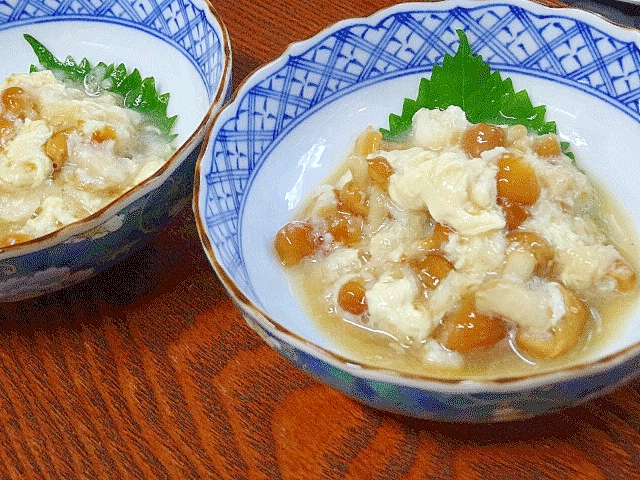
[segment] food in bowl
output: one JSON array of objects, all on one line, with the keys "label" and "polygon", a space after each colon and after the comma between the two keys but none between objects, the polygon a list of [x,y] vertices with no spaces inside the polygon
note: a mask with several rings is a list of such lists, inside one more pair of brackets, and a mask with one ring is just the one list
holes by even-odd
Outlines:
[{"label": "food in bowl", "polygon": [[[500,125],[469,122],[469,113],[454,104],[444,108],[411,111],[412,133],[399,141],[384,141],[380,132],[369,128],[358,137],[353,152],[331,177],[316,188],[295,218],[276,233],[275,249],[312,314],[336,339],[370,363],[399,370],[449,377],[518,375],[558,367],[562,362],[575,361],[615,328],[615,318],[638,297],[635,265],[629,260],[638,254],[622,250],[622,235],[607,228],[605,212],[613,202],[576,166],[555,133],[539,133],[516,122]],[[468,45],[461,37],[461,49]]]},{"label": "food in bowl", "polygon": [[[93,214],[153,174],[168,160],[175,150],[169,128],[175,119],[163,119],[163,115],[150,115],[140,109],[128,108],[126,95],[144,82],[137,72],[129,75],[123,66],[116,67],[99,64],[93,68],[87,61],[76,64],[72,61],[60,62],[32,37],[27,36],[42,64],[50,69],[8,76],[0,85],[0,248],[40,237]],[[144,95],[158,99],[153,85]],[[166,96],[163,107],[166,114]]]},{"label": "food in bowl", "polygon": [[[114,63],[113,74],[120,75],[120,64],[137,69],[140,94],[128,95],[126,103],[154,109],[164,106],[164,94],[150,100],[145,93],[156,89],[171,93],[167,122],[154,116],[153,123],[161,128],[177,115],[170,134],[175,150],[158,171],[92,215],[36,239],[0,248],[0,302],[13,302],[48,294],[81,283],[127,258],[145,245],[187,206],[192,197],[195,162],[212,119],[228,98],[231,86],[232,56],[229,33],[211,3],[203,0],[191,0],[171,5],[153,0],[146,3],[144,9],[131,9],[126,0],[115,0],[107,10],[103,5],[86,4],[79,12],[75,4],[60,4],[58,8],[41,10],[42,4],[33,0],[6,6],[0,18],[0,42],[11,55],[4,55],[0,76],[0,81],[13,73],[29,71],[29,63],[38,64],[31,45],[24,38],[25,33],[32,35],[59,57],[70,55],[80,63],[69,62],[67,57],[60,63],[74,70],[81,70],[87,63],[82,58],[105,62],[104,68]],[[91,89],[106,87],[95,75],[90,77]],[[154,82],[141,78],[140,73],[153,76]],[[168,22],[155,22],[159,18],[166,18]]]},{"label": "food in bowl", "polygon": [[[213,268],[249,324],[273,348],[294,365],[340,391],[372,407],[405,415],[445,421],[487,422],[522,419],[572,406],[603,394],[637,376],[640,364],[640,317],[634,291],[624,295],[632,304],[623,316],[596,332],[599,339],[590,340],[588,353],[578,348],[558,359],[538,363],[559,363],[549,370],[532,365],[522,376],[505,369],[491,378],[465,375],[456,370],[446,379],[423,367],[408,374],[405,368],[389,368],[371,354],[372,344],[360,353],[351,338],[363,330],[340,320],[331,333],[304,307],[286,268],[282,268],[272,245],[277,230],[291,220],[308,193],[334,170],[348,155],[358,134],[370,125],[384,126],[390,112],[399,110],[400,99],[413,95],[422,75],[435,71],[444,56],[454,53],[459,42],[454,27],[466,31],[473,47],[499,71],[509,74],[517,88],[525,88],[534,102],[547,104],[549,118],[558,121],[558,137],[569,142],[578,164],[603,191],[615,193],[614,207],[602,206],[635,229],[640,223],[640,204],[634,175],[635,154],[640,148],[639,104],[630,102],[636,85],[619,68],[637,64],[639,35],[576,9],[551,8],[520,0],[495,2],[448,1],[398,4],[368,17],[345,20],[307,40],[293,45],[280,58],[253,73],[238,89],[232,102],[216,117],[206,148],[198,161],[194,207],[201,240]],[[621,251],[637,267],[637,238],[627,238]]]}]

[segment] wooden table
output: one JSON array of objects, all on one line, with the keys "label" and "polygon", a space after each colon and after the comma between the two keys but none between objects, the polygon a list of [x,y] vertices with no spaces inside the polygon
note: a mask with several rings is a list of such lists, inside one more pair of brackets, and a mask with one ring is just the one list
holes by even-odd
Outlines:
[{"label": "wooden table", "polygon": [[[0,476],[4,478],[268,479],[589,479],[638,478],[640,471],[640,382],[634,382],[602,398],[560,413],[517,423],[485,425],[443,424],[394,416],[369,409],[293,368],[250,330],[216,278],[200,246],[191,211],[187,210],[130,259],[82,285],[47,297],[0,306]],[[389,0],[311,1],[232,1],[215,5],[228,28],[234,48],[234,87],[258,66],[279,56],[290,42],[308,38],[330,24],[344,18],[367,15],[393,3]]]}]

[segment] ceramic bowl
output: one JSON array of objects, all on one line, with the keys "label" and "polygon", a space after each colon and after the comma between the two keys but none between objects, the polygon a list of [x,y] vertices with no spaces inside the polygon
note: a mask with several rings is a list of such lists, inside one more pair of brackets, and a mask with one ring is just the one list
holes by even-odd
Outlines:
[{"label": "ceramic bowl", "polygon": [[384,370],[361,363],[329,340],[305,312],[292,290],[272,248],[276,231],[289,220],[307,192],[346,158],[357,134],[369,125],[386,127],[389,112],[399,113],[404,97],[415,97],[420,77],[429,74],[433,66],[458,49],[457,28],[465,31],[474,52],[513,80],[516,90],[527,89],[535,105],[547,105],[547,118],[556,121],[563,140],[570,141],[579,164],[613,191],[635,226],[640,225],[640,200],[637,193],[636,153],[640,147],[640,33],[614,25],[597,16],[577,9],[553,8],[526,1],[459,1],[399,4],[369,17],[342,21],[310,39],[290,46],[281,57],[259,70],[244,82],[229,105],[218,115],[197,166],[194,206],[202,242],[213,266],[249,324],[275,349],[303,370],[372,407],[421,418],[452,421],[485,422],[526,418],[572,405],[606,392],[636,375],[640,364],[640,315],[636,309],[621,325],[618,336],[588,354],[583,363],[548,373],[491,380],[443,379]]},{"label": "ceramic bowl", "polygon": [[0,76],[4,78],[11,73],[28,72],[30,65],[39,63],[22,34],[31,34],[62,60],[70,55],[77,60],[88,58],[93,63],[124,63],[129,69],[138,68],[142,76],[155,78],[158,91],[171,94],[167,114],[179,116],[174,127],[176,151],[158,172],[95,214],[44,237],[0,250],[0,301],[15,301],[48,293],[85,280],[124,258],[191,201],[195,163],[206,130],[215,112],[219,110],[228,96],[231,70],[231,50],[226,29],[207,0],[191,0],[168,4],[153,0],[140,4],[117,0],[108,3],[57,3],[53,5],[34,0],[0,5],[0,42],[5,53],[0,64]]}]

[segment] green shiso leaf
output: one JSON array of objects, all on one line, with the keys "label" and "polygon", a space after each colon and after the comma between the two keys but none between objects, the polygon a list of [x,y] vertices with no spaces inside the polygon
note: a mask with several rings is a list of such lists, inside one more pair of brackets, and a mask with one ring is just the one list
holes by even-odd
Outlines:
[{"label": "green shiso leaf", "polygon": [[[389,129],[380,128],[384,138],[391,141],[401,139],[411,131],[413,115],[422,108],[443,110],[453,105],[458,106],[464,111],[469,122],[476,124],[482,122],[497,125],[524,125],[527,129],[540,135],[557,132],[556,124],[545,120],[546,106],[533,106],[528,93],[524,90],[516,92],[510,78],[503,79],[499,71],[491,71],[490,65],[479,55],[474,55],[465,33],[461,30],[456,30],[460,40],[457,52],[452,56],[446,53],[441,65],[433,66],[431,77],[421,79],[416,99],[404,99],[402,113],[398,115],[393,113],[389,114]],[[568,143],[562,142],[563,152],[572,158]]]},{"label": "green shiso leaf", "polygon": [[[168,93],[161,94],[156,90],[155,81],[152,77],[142,78],[140,72],[136,69],[129,73],[124,65],[107,64],[100,62],[94,68],[86,58],[77,63],[70,55],[63,61],[57,59],[42,43],[26,33],[24,37],[31,46],[43,69],[49,70],[69,81],[86,86],[87,82],[97,81],[99,90],[109,91],[121,95],[124,100],[124,106],[137,111],[147,116],[152,124],[158,128],[162,134],[170,138],[176,137],[171,132],[177,117],[167,117],[167,108],[169,97]],[[38,67],[31,65],[30,72],[39,71]],[[97,76],[94,80],[91,75]]]}]

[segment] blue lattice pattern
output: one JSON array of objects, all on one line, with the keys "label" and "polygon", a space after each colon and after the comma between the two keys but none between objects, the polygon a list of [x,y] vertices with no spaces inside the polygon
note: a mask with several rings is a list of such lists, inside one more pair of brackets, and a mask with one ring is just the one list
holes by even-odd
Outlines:
[{"label": "blue lattice pattern", "polygon": [[359,84],[376,82],[390,77],[430,71],[447,53],[454,54],[458,44],[457,29],[466,31],[473,49],[495,68],[507,72],[519,72],[570,84],[600,97],[636,118],[640,118],[640,84],[638,47],[634,43],[619,40],[588,24],[561,14],[539,15],[517,6],[505,4],[490,4],[471,8],[457,7],[443,11],[425,5],[424,10],[393,13],[374,25],[367,20],[333,31],[318,39],[307,50],[289,56],[280,68],[239,97],[236,116],[223,125],[214,139],[211,168],[207,176],[208,192],[207,221],[214,244],[226,268],[246,280],[246,273],[238,259],[237,216],[249,177],[278,136],[302,120],[313,107],[348,93]]},{"label": "blue lattice pattern", "polygon": [[187,52],[199,69],[211,96],[214,96],[223,73],[224,59],[221,53],[225,50],[222,41],[206,16],[205,12],[188,0],[176,0],[164,2],[153,0],[136,0],[132,1],[118,0],[95,1],[77,0],[71,1],[37,0],[20,1],[16,0],[0,0],[0,31],[6,25],[16,21],[28,23],[36,23],[44,19],[85,16],[93,20],[99,19],[113,23],[136,25],[155,31],[164,39],[179,46]]}]

